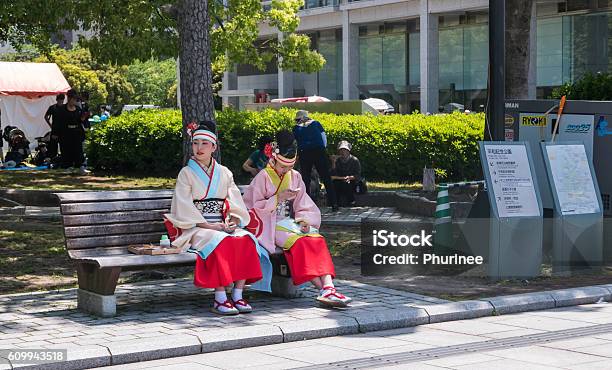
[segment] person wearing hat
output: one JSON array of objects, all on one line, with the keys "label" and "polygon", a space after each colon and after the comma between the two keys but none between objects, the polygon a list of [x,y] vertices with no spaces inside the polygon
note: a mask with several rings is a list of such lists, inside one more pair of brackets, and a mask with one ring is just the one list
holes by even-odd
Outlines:
[{"label": "person wearing hat", "polygon": [[338,200],[339,206],[350,206],[355,203],[355,199],[354,195],[356,191],[356,186],[361,176],[361,167],[359,159],[351,154],[352,145],[347,140],[342,140],[338,145],[338,155],[335,160],[334,165],[331,171],[331,175]]},{"label": "person wearing hat", "polygon": [[321,221],[321,214],[319,209],[307,193],[305,184],[299,172],[293,170],[297,154],[297,146],[292,133],[285,129],[276,134],[276,141],[266,146],[265,152],[270,158],[267,167],[256,175],[245,191],[243,196],[250,215],[250,221],[246,228],[256,236],[263,247],[271,254],[282,253],[287,260],[293,284],[297,286],[310,282],[320,291],[315,300],[330,307],[346,307],[352,299],[340,293],[334,286],[335,271],[332,259],[324,237],[318,231]]},{"label": "person wearing hat", "polygon": [[[266,250],[260,246],[256,238],[250,233],[242,229],[249,223],[249,214],[239,190],[235,184],[230,170],[217,162],[212,155],[217,149],[217,139],[214,122],[204,121],[199,124],[190,123],[187,130],[191,139],[193,154],[186,166],[182,168],[178,176],[169,214],[164,214],[164,221],[172,246],[196,254],[196,264],[194,274],[194,285],[203,288],[215,288],[215,293],[211,312],[221,315],[232,315],[251,312],[253,308],[243,296],[243,290],[246,284],[251,284],[251,289],[255,289],[270,292],[272,266]],[[225,287],[233,284],[231,297],[227,296]]]},{"label": "person wearing hat", "polygon": [[[305,184],[310,184],[312,168],[315,167],[325,187],[327,199],[327,205],[331,207],[333,212],[338,210],[337,199],[330,175],[329,158],[326,152],[327,142],[326,135],[321,123],[308,117],[308,112],[304,110],[296,111],[295,124],[293,131],[298,147],[298,156],[302,178]],[[306,190],[310,195],[310,186]]]}]

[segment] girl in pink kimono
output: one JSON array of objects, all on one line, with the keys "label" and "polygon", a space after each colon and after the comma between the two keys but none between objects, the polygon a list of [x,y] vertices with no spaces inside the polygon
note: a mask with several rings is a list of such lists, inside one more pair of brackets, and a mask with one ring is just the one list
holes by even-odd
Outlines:
[{"label": "girl in pink kimono", "polygon": [[[252,312],[252,306],[241,296],[246,283],[254,289],[270,291],[271,265],[267,252],[262,248],[252,234],[241,229],[249,222],[249,215],[238,189],[233,180],[232,173],[225,167],[216,162],[212,155],[218,145],[213,122],[206,121],[197,126],[190,125],[194,155],[179,173],[171,207],[171,213],[164,215],[173,246],[197,254],[194,276],[194,285],[205,288],[215,288],[215,297],[212,310],[216,314],[227,315]],[[231,299],[227,297],[225,287],[233,283]]]},{"label": "girl in pink kimono", "polygon": [[266,168],[258,173],[246,190],[243,197],[251,215],[251,219],[247,229],[257,237],[261,245],[270,253],[276,253],[278,247],[284,254],[288,263],[294,285],[300,285],[309,281],[320,290],[316,300],[329,306],[346,307],[351,300],[336,290],[332,280],[335,276],[334,266],[325,239],[317,232],[321,222],[320,210],[306,192],[306,188],[299,172],[292,169],[296,161],[296,146],[292,132],[282,131],[277,134],[277,141],[267,147],[266,151],[270,159]]}]

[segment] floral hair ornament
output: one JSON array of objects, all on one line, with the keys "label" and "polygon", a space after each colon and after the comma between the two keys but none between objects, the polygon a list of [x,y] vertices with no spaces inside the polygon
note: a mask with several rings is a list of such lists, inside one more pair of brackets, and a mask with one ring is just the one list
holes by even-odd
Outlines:
[{"label": "floral hair ornament", "polygon": [[280,149],[277,142],[273,142],[265,146],[264,152],[268,158],[273,158],[277,161],[286,166],[294,165],[296,161],[297,157],[291,158],[287,158],[280,154]]},{"label": "floral hair ornament", "polygon": [[186,130],[189,136],[192,136],[193,131],[197,129],[199,126],[196,122],[192,122],[187,125]]},{"label": "floral hair ornament", "polygon": [[280,151],[276,142],[271,142],[273,143],[267,143],[264,148],[264,154],[269,158],[276,157],[276,156]]}]

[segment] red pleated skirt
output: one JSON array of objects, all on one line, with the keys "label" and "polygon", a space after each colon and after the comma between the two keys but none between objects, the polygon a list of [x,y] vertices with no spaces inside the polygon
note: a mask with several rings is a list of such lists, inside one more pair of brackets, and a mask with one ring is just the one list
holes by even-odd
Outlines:
[{"label": "red pleated skirt", "polygon": [[289,250],[284,252],[286,258],[288,263],[294,285],[300,285],[311,280],[316,277],[327,275],[335,276],[335,270],[331,256],[324,238],[320,237],[303,237],[298,239],[295,243]]},{"label": "red pleated skirt", "polygon": [[246,280],[248,284],[258,281],[263,277],[258,254],[253,241],[250,237],[246,236],[240,237],[226,237],[204,261],[198,254],[194,274],[194,284],[199,287],[204,288],[214,288],[229,285],[235,281]]}]

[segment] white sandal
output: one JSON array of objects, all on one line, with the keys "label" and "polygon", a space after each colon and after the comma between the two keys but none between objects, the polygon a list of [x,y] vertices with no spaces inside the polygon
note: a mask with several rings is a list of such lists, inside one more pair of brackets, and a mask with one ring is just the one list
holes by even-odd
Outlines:
[{"label": "white sandal", "polygon": [[240,313],[251,313],[253,309],[251,305],[244,299],[240,299],[233,302],[234,306],[239,312]]},{"label": "white sandal", "polygon": [[212,312],[219,315],[227,315],[225,316],[233,315],[237,315],[240,311],[234,306],[230,300],[226,299],[223,303],[221,303],[215,300],[214,301],[213,307],[211,308],[211,312]]},{"label": "white sandal", "polygon": [[319,302],[328,306],[335,307],[347,307],[350,302],[352,302],[352,299],[338,292],[335,287],[326,286],[328,287],[323,287],[322,291],[316,299]]}]

